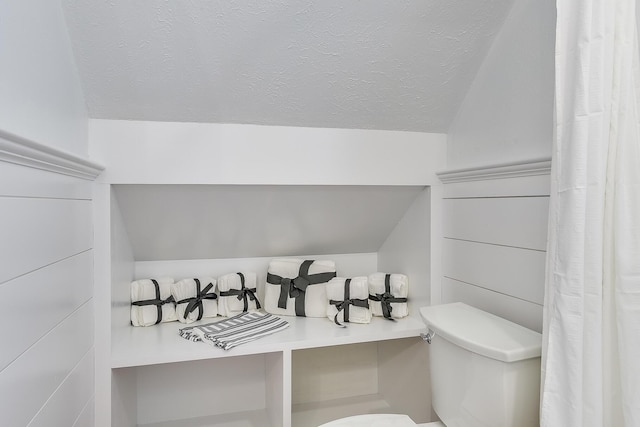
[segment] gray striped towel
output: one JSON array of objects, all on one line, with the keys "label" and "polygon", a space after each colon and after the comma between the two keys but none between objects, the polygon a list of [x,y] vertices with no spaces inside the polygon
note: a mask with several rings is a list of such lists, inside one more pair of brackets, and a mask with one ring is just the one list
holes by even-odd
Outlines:
[{"label": "gray striped towel", "polygon": [[214,346],[227,350],[244,343],[249,342],[285,329],[289,326],[289,323],[279,318],[268,313],[265,314],[256,312],[245,312],[224,320],[197,326],[183,328],[179,330],[180,336],[188,340],[196,342],[202,341]]}]

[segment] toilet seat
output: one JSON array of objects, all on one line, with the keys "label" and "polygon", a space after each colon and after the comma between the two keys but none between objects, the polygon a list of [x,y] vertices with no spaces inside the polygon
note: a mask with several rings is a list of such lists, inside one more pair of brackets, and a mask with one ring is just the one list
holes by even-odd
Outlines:
[{"label": "toilet seat", "polygon": [[424,424],[417,424],[406,415],[400,414],[369,414],[365,415],[352,416],[336,420],[323,424],[318,427],[447,427],[440,422],[432,422]]}]

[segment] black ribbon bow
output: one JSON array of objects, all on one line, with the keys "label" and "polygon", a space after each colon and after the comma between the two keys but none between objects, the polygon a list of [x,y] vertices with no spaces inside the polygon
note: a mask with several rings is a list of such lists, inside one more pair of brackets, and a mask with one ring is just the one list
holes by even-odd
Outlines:
[{"label": "black ribbon bow", "polygon": [[344,310],[344,314],[343,318],[345,323],[349,322],[349,308],[351,305],[365,308],[369,308],[368,299],[350,299],[350,285],[351,279],[345,279],[344,296],[344,300],[341,301],[337,300],[330,300],[329,303],[336,306],[337,312],[334,318],[334,323],[341,327],[347,327],[338,321],[338,316],[340,311]]},{"label": "black ribbon bow", "polygon": [[385,292],[381,294],[369,295],[369,299],[373,301],[380,301],[384,317],[389,320],[396,321],[391,316],[392,308],[391,303],[406,303],[408,298],[402,298],[393,296],[390,291],[390,274],[385,274]]},{"label": "black ribbon bow", "polygon": [[278,307],[283,309],[287,308],[288,297],[295,298],[295,306],[296,316],[306,316],[305,311],[305,294],[308,286],[327,282],[336,276],[336,272],[328,272],[309,275],[309,268],[314,261],[312,260],[305,260],[300,266],[298,275],[295,279],[286,278],[270,273],[267,274],[267,283],[281,286],[278,302]]},{"label": "black ribbon bow", "polygon": [[191,312],[195,311],[196,307],[199,311],[197,320],[201,320],[203,316],[203,305],[202,300],[207,299],[217,299],[217,294],[207,292],[213,288],[213,283],[209,283],[205,288],[201,290],[201,284],[199,279],[194,278],[196,285],[196,296],[178,301],[177,300],[177,304],[188,303],[183,316],[185,320]]},{"label": "black ribbon bow", "polygon": [[157,308],[157,321],[153,324],[159,324],[162,320],[162,305],[175,301],[172,295],[165,299],[161,299],[160,291],[158,282],[154,279],[150,279],[154,285],[156,298],[154,299],[131,302],[133,306],[144,306],[155,305]]},{"label": "black ribbon bow", "polygon": [[255,301],[257,310],[261,308],[260,303],[255,294],[257,288],[245,288],[245,278],[242,273],[238,272],[241,282],[241,290],[231,289],[227,291],[221,291],[219,296],[232,296],[237,295],[237,300],[243,300],[243,306],[244,304],[243,312],[248,312],[248,301],[247,296],[251,301]]}]

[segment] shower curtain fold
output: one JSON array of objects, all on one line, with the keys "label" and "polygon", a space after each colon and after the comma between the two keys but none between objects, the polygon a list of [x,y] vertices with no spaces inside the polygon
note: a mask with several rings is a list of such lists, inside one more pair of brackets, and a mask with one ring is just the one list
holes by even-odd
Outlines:
[{"label": "shower curtain fold", "polygon": [[557,0],[555,125],[543,329],[543,364],[541,398],[541,427],[640,427],[640,283],[640,73],[635,0]]}]

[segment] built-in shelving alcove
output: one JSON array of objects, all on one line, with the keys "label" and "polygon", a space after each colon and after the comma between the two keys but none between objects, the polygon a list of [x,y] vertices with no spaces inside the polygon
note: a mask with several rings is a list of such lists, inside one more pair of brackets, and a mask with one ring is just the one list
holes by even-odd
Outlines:
[{"label": "built-in shelving alcove", "polygon": [[[417,314],[417,307],[428,303],[430,288],[430,187],[421,186],[309,186],[117,184],[105,186],[102,200],[108,206],[109,286],[110,398],[112,426],[314,426],[337,417],[369,412],[404,412],[423,422],[430,418],[426,349],[418,334],[425,329]],[[262,298],[268,263],[272,258],[288,256],[335,260],[339,276],[351,277],[379,271],[402,272],[410,276],[411,317],[394,322],[378,318],[368,325],[351,324],[343,330],[325,318],[285,318],[291,325],[286,331],[226,351],[187,341],[178,336],[178,321],[145,328],[133,328],[129,322],[129,283],[136,278],[170,276],[176,279],[204,274],[214,276],[242,270],[255,271],[258,275],[258,295]]]}]

